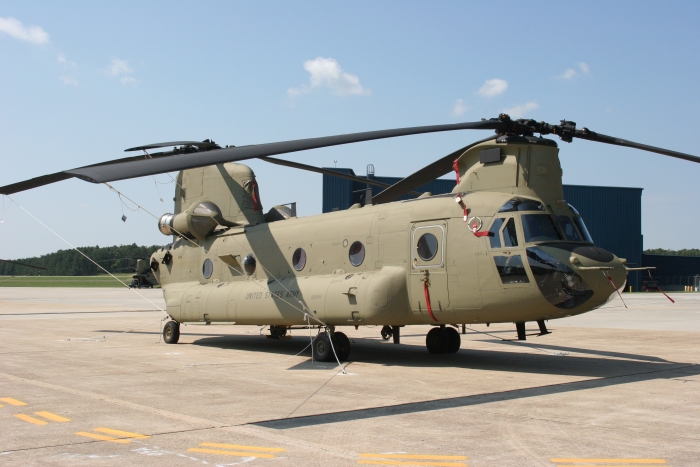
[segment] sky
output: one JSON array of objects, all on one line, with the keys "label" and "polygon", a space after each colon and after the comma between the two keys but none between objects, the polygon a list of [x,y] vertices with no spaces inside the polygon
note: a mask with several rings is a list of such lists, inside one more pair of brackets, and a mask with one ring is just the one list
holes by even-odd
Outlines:
[{"label": "sky", "polygon": [[[414,2],[410,1],[296,2],[175,2],[40,2],[3,1],[0,5],[0,185],[125,156],[125,148],[164,141],[213,139],[220,144],[246,145],[389,128],[474,121],[502,113],[554,123],[566,118],[597,132],[700,156],[696,117],[700,101],[700,3],[691,1],[543,2]],[[172,210],[173,184],[168,174],[111,183],[118,190],[144,208],[140,211],[104,186],[73,179],[3,198],[0,216],[0,258],[17,259],[69,248],[58,235],[74,246],[167,243],[154,218]],[[559,141],[565,184],[642,187],[644,248],[700,248],[699,164],[629,149],[577,140],[570,144]],[[361,174],[373,163],[376,175],[405,176],[488,133],[459,131],[362,143],[285,155],[287,159],[323,167],[348,167]],[[264,207],[296,201],[300,217],[321,213],[322,176],[256,161],[248,162],[257,175]]]}]

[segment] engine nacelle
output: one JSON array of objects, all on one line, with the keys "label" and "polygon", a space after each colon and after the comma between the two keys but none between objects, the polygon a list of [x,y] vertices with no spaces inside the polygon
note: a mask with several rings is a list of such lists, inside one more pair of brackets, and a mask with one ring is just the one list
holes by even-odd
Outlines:
[{"label": "engine nacelle", "polygon": [[194,238],[202,240],[212,233],[219,226],[229,226],[232,224],[224,219],[220,209],[215,203],[208,201],[197,201],[191,205],[188,209],[181,213],[177,214],[165,214],[159,219],[158,226],[160,231],[165,235],[173,235],[181,237]]}]

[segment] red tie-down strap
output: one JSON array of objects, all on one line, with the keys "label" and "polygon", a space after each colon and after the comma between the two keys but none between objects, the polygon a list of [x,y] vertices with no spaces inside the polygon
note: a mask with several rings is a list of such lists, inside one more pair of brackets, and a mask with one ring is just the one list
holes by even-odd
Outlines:
[{"label": "red tie-down strap", "polygon": [[424,292],[427,308],[428,313],[433,320],[437,322],[438,321],[433,314],[430,300],[429,285],[429,280],[427,276],[423,279],[424,285]]},{"label": "red tie-down strap", "polygon": [[617,293],[623,302],[623,305],[627,308],[626,304],[622,298],[622,297],[619,290],[616,286],[613,280],[604,269],[603,273],[613,288]]},{"label": "red tie-down strap", "polygon": [[476,237],[485,237],[490,235],[490,232],[486,231],[482,231],[482,232],[477,231],[477,227],[476,226],[472,226],[471,230]]},{"label": "red tie-down strap", "polygon": [[455,171],[456,175],[456,183],[459,184],[460,182],[460,173],[458,163],[458,159],[455,159],[453,162],[453,167]]},{"label": "red tie-down strap", "polygon": [[[675,303],[675,301],[664,292],[663,291],[657,283],[657,288],[658,286],[659,291],[661,291],[664,296],[669,299],[672,303]],[[654,281],[650,271],[651,270],[647,269],[648,272],[651,280]]]}]

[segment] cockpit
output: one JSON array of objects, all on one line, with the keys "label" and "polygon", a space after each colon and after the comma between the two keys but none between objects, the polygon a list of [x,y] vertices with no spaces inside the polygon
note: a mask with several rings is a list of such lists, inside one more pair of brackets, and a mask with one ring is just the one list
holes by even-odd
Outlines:
[{"label": "cockpit", "polygon": [[575,308],[593,297],[593,290],[571,267],[568,258],[572,251],[580,249],[590,249],[593,243],[592,239],[578,211],[569,204],[569,214],[556,215],[540,201],[526,198],[514,197],[505,203],[494,216],[488,235],[494,263],[503,286],[508,287],[528,286],[534,281],[543,295],[554,306],[565,309]]},{"label": "cockpit", "polygon": [[[516,197],[508,201],[499,209],[498,214],[517,212],[523,212],[520,216],[525,243],[562,241],[594,243],[578,211],[568,203],[572,215],[561,215],[555,216],[548,213],[541,201]],[[504,222],[508,224],[506,228],[506,233],[509,238],[506,242],[514,237],[515,225],[511,219],[507,223],[505,218],[497,217],[490,231],[490,238],[499,238],[498,234]],[[517,246],[506,243],[506,246]]]}]

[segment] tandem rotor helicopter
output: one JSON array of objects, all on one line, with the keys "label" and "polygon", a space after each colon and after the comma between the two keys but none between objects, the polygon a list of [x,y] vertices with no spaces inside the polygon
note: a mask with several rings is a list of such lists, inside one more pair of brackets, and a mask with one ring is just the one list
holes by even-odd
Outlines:
[{"label": "tandem rotor helicopter", "polygon": [[[349,338],[337,328],[381,325],[398,340],[401,326],[433,324],[425,340],[430,353],[455,353],[460,347],[460,334],[449,325],[515,322],[519,340],[525,338],[525,322],[536,321],[542,334],[547,333],[545,321],[584,313],[603,305],[626,285],[627,261],[595,245],[579,213],[564,198],[557,142],[542,136],[554,134],[569,143],[575,138],[644,150],[699,163],[699,157],[603,135],[564,120],[558,125],[512,118],[502,113],[499,118],[465,123],[385,130],[238,147],[221,147],[212,141],[177,141],[130,148],[143,154],[50,174],[0,188],[0,193],[8,195],[74,177],[97,184],[178,170],[173,213],[161,216],[157,227],[174,241],[154,253],[144,268],[162,287],[170,319],[163,329],[165,343],[178,343],[180,323],[194,322],[269,326],[272,337],[283,337],[290,328],[319,327],[312,349],[319,360],[347,359],[351,351]],[[456,130],[494,130],[496,134],[471,144],[433,162],[390,187],[362,178],[358,182],[382,185],[385,190],[346,210],[299,218],[292,207],[277,205],[264,214],[254,171],[237,161],[256,158],[272,163],[348,178],[353,176],[269,157],[280,154],[385,138]],[[458,183],[450,194],[432,196],[429,192],[405,201],[394,201],[421,186],[454,170]],[[167,147],[174,149],[152,154],[148,150]]]}]

